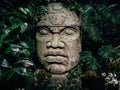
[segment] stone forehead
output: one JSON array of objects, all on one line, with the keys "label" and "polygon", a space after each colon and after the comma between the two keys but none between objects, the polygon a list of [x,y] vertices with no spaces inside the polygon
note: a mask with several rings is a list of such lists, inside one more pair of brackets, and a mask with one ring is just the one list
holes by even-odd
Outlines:
[{"label": "stone forehead", "polygon": [[79,18],[74,11],[71,11],[63,6],[61,3],[50,3],[52,4],[48,4],[48,9],[47,13],[43,16],[42,16],[40,21],[38,22],[37,26],[68,26],[75,25],[80,26],[80,19]]}]

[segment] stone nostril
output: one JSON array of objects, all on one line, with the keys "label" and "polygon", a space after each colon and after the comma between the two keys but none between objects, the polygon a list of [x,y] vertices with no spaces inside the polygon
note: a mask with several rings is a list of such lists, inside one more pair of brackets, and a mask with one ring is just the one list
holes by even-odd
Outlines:
[{"label": "stone nostril", "polygon": [[60,44],[61,43],[56,43],[48,42],[46,46],[48,48],[64,48],[64,45]]},{"label": "stone nostril", "polygon": [[59,41],[55,42],[53,41],[49,41],[48,43],[47,41],[46,47],[49,48],[61,48],[61,49],[65,47],[63,46],[65,46],[63,42]]}]

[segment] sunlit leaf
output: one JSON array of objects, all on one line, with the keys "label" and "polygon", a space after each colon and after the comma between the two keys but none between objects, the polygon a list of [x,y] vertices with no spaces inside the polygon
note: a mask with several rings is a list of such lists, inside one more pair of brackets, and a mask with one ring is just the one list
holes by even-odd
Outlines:
[{"label": "sunlit leaf", "polygon": [[12,67],[9,62],[5,59],[4,59],[1,64],[0,66],[4,68],[12,68]]},{"label": "sunlit leaf", "polygon": [[25,23],[21,25],[21,32],[20,30],[21,33],[25,32],[26,28],[27,30],[28,25],[29,24]]},{"label": "sunlit leaf", "polygon": [[3,39],[4,42],[2,43],[9,44],[10,44],[14,42],[17,37],[17,36],[19,33],[21,29],[20,30],[20,25],[18,25],[9,29],[12,29]]},{"label": "sunlit leaf", "polygon": [[19,44],[25,48],[29,48],[29,47],[26,42],[19,42],[21,43]]},{"label": "sunlit leaf", "polygon": [[12,70],[18,74],[23,75],[25,75],[27,72],[26,68],[22,67],[17,67],[19,68],[15,68]]},{"label": "sunlit leaf", "polygon": [[19,61],[15,63],[15,65],[20,64],[33,66],[35,64],[29,60],[27,60],[21,59],[23,60],[19,60]]}]

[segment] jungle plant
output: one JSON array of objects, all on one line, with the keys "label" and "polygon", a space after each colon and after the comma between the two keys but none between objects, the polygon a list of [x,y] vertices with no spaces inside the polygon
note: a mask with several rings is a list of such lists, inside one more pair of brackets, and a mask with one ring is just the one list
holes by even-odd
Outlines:
[{"label": "jungle plant", "polygon": [[[111,0],[108,1],[104,0],[98,0],[100,1],[94,0],[10,0],[0,0],[0,54],[0,86],[1,90],[7,90],[9,87],[9,90],[14,90],[19,88],[23,88],[26,90],[33,90],[35,82],[34,77],[34,73],[38,66],[43,66],[39,64],[38,64],[36,55],[35,38],[35,30],[34,28],[37,22],[38,22],[41,15],[46,13],[47,10],[46,7],[47,4],[53,2],[60,2],[64,4],[64,6],[72,10],[76,11],[76,12],[82,19],[82,24],[81,28],[82,36],[82,46],[83,50],[81,56],[81,63],[75,70],[70,73],[69,73],[68,77],[71,78],[76,76],[85,74],[85,71],[91,69],[95,71],[100,73],[104,71],[105,72],[115,72],[119,78],[120,73],[119,68],[120,70],[120,48],[119,50],[120,44],[120,12],[119,1]],[[8,85],[9,86],[7,87],[4,85]],[[47,85],[50,86],[54,86],[52,85]],[[11,83],[13,84],[9,85]]]}]

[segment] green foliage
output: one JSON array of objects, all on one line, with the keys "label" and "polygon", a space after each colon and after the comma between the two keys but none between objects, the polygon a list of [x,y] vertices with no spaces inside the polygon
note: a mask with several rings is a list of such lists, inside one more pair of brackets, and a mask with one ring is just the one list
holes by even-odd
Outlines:
[{"label": "green foliage", "polygon": [[102,46],[99,50],[99,55],[104,58],[115,59],[119,58],[120,54],[120,50],[115,49],[110,45],[105,45],[107,46]]},{"label": "green foliage", "polygon": [[4,36],[2,40],[3,42],[1,43],[6,44],[10,44],[14,42],[17,37],[18,34],[20,30],[20,25],[17,25],[17,26],[9,28],[8,26],[8,32],[6,36],[5,37]]},{"label": "green foliage", "polygon": [[[36,62],[35,64],[36,59],[35,52],[35,39],[34,41],[35,36],[35,32],[34,28],[36,24],[39,20],[41,16],[45,14],[47,10],[46,5],[47,4],[51,2],[61,2],[65,5],[64,6],[74,11],[79,15],[82,20],[82,30],[81,28],[83,43],[82,42],[83,47],[83,51],[80,58],[81,62],[75,69],[68,74],[68,78],[73,78],[82,74],[83,74],[82,68],[86,68],[98,71],[100,70],[103,71],[108,70],[109,59],[111,59],[115,61],[120,57],[120,53],[119,48],[115,50],[115,47],[119,47],[120,45],[120,29],[119,31],[120,25],[119,27],[120,21],[120,13],[119,2],[110,0],[109,2],[104,0],[97,1],[91,0],[35,0],[37,1],[31,0],[19,0],[21,1],[15,0],[0,0],[0,53],[0,81],[11,82],[18,83],[16,86],[17,87],[11,86],[11,90],[13,90],[20,87],[18,85],[22,83],[21,87],[26,89],[27,90],[32,90],[32,85],[30,85],[34,83],[34,72],[37,67]],[[54,87],[58,88],[58,85],[57,87],[52,84],[50,84],[49,86],[48,84],[48,89],[52,87],[54,88]],[[114,71],[114,66],[113,68],[108,71]],[[23,81],[19,82],[15,82],[20,79]],[[120,67],[118,67],[118,71],[117,69],[116,72],[119,72]],[[120,62],[117,65],[120,66]],[[3,84],[0,82],[1,86]],[[42,77],[43,76],[39,77],[41,79]]]},{"label": "green foliage", "polygon": [[91,52],[89,51],[84,51],[81,55],[81,56],[80,60],[88,65],[88,68],[93,70],[97,70],[100,66],[96,59],[96,58],[93,57]]},{"label": "green foliage", "polygon": [[76,68],[68,73],[67,78],[70,79],[77,77],[82,75],[82,72],[81,67],[84,65],[80,64],[76,67]]}]

